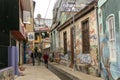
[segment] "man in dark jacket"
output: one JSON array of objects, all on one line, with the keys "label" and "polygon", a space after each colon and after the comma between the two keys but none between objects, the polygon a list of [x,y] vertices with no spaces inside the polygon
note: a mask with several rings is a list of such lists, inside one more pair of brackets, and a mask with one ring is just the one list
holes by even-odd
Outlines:
[{"label": "man in dark jacket", "polygon": [[31,55],[33,66],[35,65],[35,55],[33,50],[31,54]]},{"label": "man in dark jacket", "polygon": [[37,56],[38,58],[38,65],[40,65],[40,64],[42,60],[41,61],[42,55],[41,50],[39,48]]}]

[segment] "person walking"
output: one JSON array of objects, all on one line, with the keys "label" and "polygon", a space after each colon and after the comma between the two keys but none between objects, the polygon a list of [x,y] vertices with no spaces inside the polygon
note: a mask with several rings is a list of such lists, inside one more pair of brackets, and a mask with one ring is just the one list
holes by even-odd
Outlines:
[{"label": "person walking", "polygon": [[48,59],[49,57],[47,53],[46,52],[43,56],[44,62],[46,67],[48,68]]},{"label": "person walking", "polygon": [[54,63],[54,51],[52,54],[52,60]]},{"label": "person walking", "polygon": [[38,65],[40,65],[40,64],[42,60],[41,61],[42,55],[42,53],[40,49],[38,51],[38,57],[37,55],[38,59]]},{"label": "person walking", "polygon": [[33,66],[35,66],[35,56],[34,51],[32,51],[31,55]]}]

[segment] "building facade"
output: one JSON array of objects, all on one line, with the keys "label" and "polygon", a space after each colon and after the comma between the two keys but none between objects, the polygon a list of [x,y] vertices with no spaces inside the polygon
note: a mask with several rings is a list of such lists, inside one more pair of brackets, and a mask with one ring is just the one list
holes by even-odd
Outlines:
[{"label": "building facade", "polygon": [[[0,51],[1,51],[0,56],[1,54],[0,61],[0,68],[5,70],[7,70],[3,68],[7,68],[11,67],[14,69],[12,69],[14,73],[14,74],[19,75],[18,68],[18,63],[23,63],[23,52],[24,54],[23,50],[24,48],[23,44],[26,39],[26,28],[25,24],[29,24],[25,21],[29,22],[29,18],[31,17],[27,17],[25,16],[30,16],[31,12],[31,8],[32,0],[25,0],[27,1],[21,0],[11,0],[13,1],[5,0],[1,0],[0,3],[1,4],[0,11],[1,9],[0,16],[0,33],[1,33],[0,37],[4,39],[1,39],[0,44],[0,48],[1,46]],[[5,73],[3,72],[4,73],[0,75],[2,75]],[[27,14],[25,13],[26,11],[27,13]],[[7,77],[6,75],[5,77]]]},{"label": "building facade", "polygon": [[78,13],[74,15],[74,24],[73,22],[73,18],[71,18],[58,28],[58,30],[60,34],[60,47],[64,49],[64,54],[68,56],[67,58],[69,62],[70,59],[70,64],[68,63],[70,67],[72,67],[74,68],[75,63],[78,69],[79,70],[85,73],[97,76],[98,74],[98,66],[99,68],[98,63],[99,65],[98,60],[98,43],[97,26],[97,21],[95,5],[97,3],[94,1],[89,4],[89,10],[88,7],[85,7],[78,12]]},{"label": "building facade", "polygon": [[51,42],[50,41],[50,28],[52,23],[52,19],[49,19],[41,18],[40,14],[38,14],[37,18],[33,19],[35,20],[35,24],[34,28],[35,34],[34,47],[41,49],[42,53],[43,52],[47,49],[49,50]]},{"label": "building facade", "polygon": [[34,26],[34,12],[35,4],[36,4],[34,0],[31,4],[31,16],[29,22],[30,20],[30,24],[26,24],[26,30],[27,38],[25,43],[24,44],[24,51],[25,49],[24,54],[24,63],[29,63],[30,62],[29,57],[28,59],[26,55],[30,55],[33,48],[34,44],[33,44],[35,39]]},{"label": "building facade", "polygon": [[50,34],[51,40],[51,51],[54,52],[58,52],[59,46],[59,31],[58,33],[56,26],[57,28],[60,23],[60,18],[61,12],[62,2],[65,2],[63,0],[59,0],[55,3],[53,11],[53,19],[50,31],[51,36]]},{"label": "building facade", "polygon": [[[85,73],[93,75],[98,76],[99,63],[98,62],[98,41],[97,24],[97,17],[96,10],[95,5],[96,7],[96,1],[94,0],[89,0],[91,1],[86,0],[84,1],[80,0],[76,0],[74,3],[72,0],[68,0],[65,2],[61,2],[61,5],[65,4],[69,4],[69,6],[61,7],[60,10],[61,10],[60,17],[58,17],[60,22],[58,22],[60,23],[53,28],[52,28],[51,32],[53,37],[52,38],[53,45],[52,43],[53,48],[55,47],[54,44],[56,44],[54,40],[58,39],[57,43],[59,44],[58,49],[56,49],[57,53],[59,53],[62,55],[61,59],[61,63],[63,63],[67,66],[72,67],[70,68],[75,68],[76,66],[76,69],[81,71]],[[76,4],[74,11],[72,11],[71,3]],[[58,33],[58,35],[57,39],[56,37],[54,38],[57,34],[55,33]],[[78,7],[80,8],[78,11]],[[57,31],[54,31],[55,30]]]}]

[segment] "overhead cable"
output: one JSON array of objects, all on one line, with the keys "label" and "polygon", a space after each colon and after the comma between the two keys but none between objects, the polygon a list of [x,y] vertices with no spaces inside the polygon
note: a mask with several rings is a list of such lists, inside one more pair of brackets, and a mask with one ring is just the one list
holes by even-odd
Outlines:
[{"label": "overhead cable", "polygon": [[45,14],[44,18],[46,18],[48,11],[51,1],[52,0],[49,0],[49,3]]}]

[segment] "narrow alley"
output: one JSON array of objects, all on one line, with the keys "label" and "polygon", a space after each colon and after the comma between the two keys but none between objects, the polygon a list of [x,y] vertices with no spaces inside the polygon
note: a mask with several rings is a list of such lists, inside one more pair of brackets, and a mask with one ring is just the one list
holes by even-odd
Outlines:
[{"label": "narrow alley", "polygon": [[[120,0],[0,0],[0,80],[120,80],[120,4]],[[41,61],[43,63],[38,66],[37,63],[40,64]]]},{"label": "narrow alley", "polygon": [[103,80],[103,79],[93,76],[89,75],[79,72],[67,67],[63,66],[60,64],[53,62],[52,63],[50,62],[48,67],[47,69],[43,63],[40,63],[42,64],[38,66],[38,65],[33,66],[32,64],[26,64],[24,65],[25,69],[25,71],[22,71],[22,76],[17,76],[16,74],[15,79],[16,80],[95,80],[93,79],[98,80]]}]

